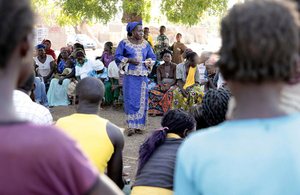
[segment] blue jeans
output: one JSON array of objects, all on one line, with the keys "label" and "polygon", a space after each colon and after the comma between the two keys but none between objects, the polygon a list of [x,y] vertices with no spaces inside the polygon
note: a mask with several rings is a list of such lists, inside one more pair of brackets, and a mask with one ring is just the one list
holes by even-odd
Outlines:
[{"label": "blue jeans", "polygon": [[45,84],[42,82],[41,81],[39,77],[36,77],[35,79],[36,89],[34,91],[35,100],[36,102],[40,102],[44,107],[49,106],[47,97],[46,93]]}]

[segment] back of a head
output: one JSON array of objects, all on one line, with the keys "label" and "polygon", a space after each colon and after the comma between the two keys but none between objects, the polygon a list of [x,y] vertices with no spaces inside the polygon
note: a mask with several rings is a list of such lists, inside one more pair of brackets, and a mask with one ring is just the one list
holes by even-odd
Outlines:
[{"label": "back of a head", "polygon": [[210,90],[207,92],[202,100],[202,109],[203,117],[208,125],[210,126],[214,126],[219,124],[225,121],[228,103],[230,96],[229,92],[225,89],[223,88],[219,88],[221,89],[213,90],[215,89]]},{"label": "back of a head", "polygon": [[146,139],[142,145],[140,146],[139,157],[139,162],[137,174],[138,175],[145,164],[151,156],[155,150],[165,142],[167,133],[174,133],[176,134],[183,133],[188,130],[192,130],[196,125],[196,121],[195,121],[194,117],[189,114],[178,109],[174,110],[169,110],[162,119],[161,124],[163,128],[159,130],[154,131],[150,137]]},{"label": "back of a head", "polygon": [[199,130],[204,129],[208,127],[209,127],[209,126],[203,116],[203,109],[201,105],[195,104],[197,105],[193,105],[189,110],[189,114],[190,114],[195,118],[196,122],[197,126],[196,124],[196,129]]},{"label": "back of a head", "polygon": [[75,47],[77,49],[78,48],[82,49],[82,50],[85,54],[85,51],[84,46],[80,43],[76,43],[72,46]]},{"label": "back of a head", "polygon": [[18,88],[21,89],[28,93],[29,92],[32,90],[35,82],[35,74],[33,70],[32,72],[25,82],[21,87]]},{"label": "back of a head", "polygon": [[230,81],[234,81],[246,83],[259,83],[267,81],[289,81],[293,75],[294,67],[294,56],[297,51],[299,42],[298,39],[299,34],[297,25],[298,21],[297,17],[297,13],[287,6],[293,3],[287,1],[281,2],[277,1],[257,0],[252,1],[247,1],[241,4],[236,4],[231,10],[227,16],[222,19],[221,26],[222,46],[220,52],[220,59],[217,63],[225,80]]},{"label": "back of a head", "polygon": [[105,92],[104,86],[102,82],[98,79],[93,77],[88,77],[83,79],[77,84],[76,89],[76,95],[79,101],[79,103],[81,102],[85,104],[93,104],[97,105],[100,104]]},{"label": "back of a head", "polygon": [[4,0],[0,0],[0,61],[1,63],[0,68],[4,68],[17,44],[29,33],[32,31],[34,22],[34,15],[31,9],[29,0],[8,0],[10,1]]}]

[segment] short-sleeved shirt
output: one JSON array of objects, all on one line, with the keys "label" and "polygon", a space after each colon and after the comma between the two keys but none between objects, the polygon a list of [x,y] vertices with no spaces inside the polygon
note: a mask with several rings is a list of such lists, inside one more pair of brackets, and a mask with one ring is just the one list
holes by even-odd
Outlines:
[{"label": "short-sleeved shirt", "polygon": [[[176,64],[180,64],[180,63],[184,62],[184,60],[182,56],[182,55],[185,51],[187,48],[184,43],[179,42],[175,42],[170,48],[172,52],[173,50],[172,62]],[[180,56],[180,57],[177,56],[181,55]]]},{"label": "short-sleeved shirt", "polygon": [[38,57],[36,57],[34,58],[36,63],[38,66],[38,71],[40,75],[40,76],[44,77],[48,76],[51,70],[51,68],[50,63],[55,60],[54,59],[51,55],[46,55],[46,59],[44,63],[41,63],[38,59]]},{"label": "short-sleeved shirt", "polygon": [[26,94],[23,92],[19,90],[14,90],[13,93],[13,104],[19,116],[24,120],[26,120],[37,124],[46,125],[51,125],[53,121],[52,115],[51,114],[49,110],[45,107],[32,101],[30,97]]},{"label": "short-sleeved shirt", "polygon": [[[176,68],[176,79],[181,79],[183,81],[183,85],[185,84],[187,77],[185,66],[185,62],[182,63],[177,65]],[[195,77],[195,83],[200,83],[200,75],[199,70],[200,69],[196,68]]]},{"label": "short-sleeved shirt", "polygon": [[157,38],[156,45],[158,49],[165,47],[169,47],[169,41],[168,37],[164,34],[163,35],[159,35]]},{"label": "short-sleeved shirt", "polygon": [[49,194],[64,195],[68,194],[77,195],[81,195],[86,193],[94,186],[98,179],[98,173],[97,169],[87,158],[78,147],[77,143],[60,130],[54,127],[37,125],[29,122],[11,124],[0,124],[0,194]]},{"label": "short-sleeved shirt", "polygon": [[85,59],[84,63],[82,64],[84,65],[81,65],[77,62],[75,69],[75,75],[76,77],[80,77],[82,79],[86,78],[87,76],[88,78],[88,73],[94,69],[93,66],[94,61],[89,59]]},{"label": "short-sleeved shirt", "polygon": [[225,122],[215,127],[199,131],[188,137],[188,138],[179,149],[175,171],[175,195],[198,194],[216,195],[231,194],[299,194],[300,190],[300,133],[299,129],[300,123],[300,113],[275,118],[238,120]]}]

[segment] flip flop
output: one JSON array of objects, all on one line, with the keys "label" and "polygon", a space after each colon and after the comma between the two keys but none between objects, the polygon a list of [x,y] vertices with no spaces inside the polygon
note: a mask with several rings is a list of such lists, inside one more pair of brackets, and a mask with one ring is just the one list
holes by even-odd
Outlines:
[{"label": "flip flop", "polygon": [[143,134],[143,131],[139,129],[135,129],[135,133],[138,134]]},{"label": "flip flop", "polygon": [[135,134],[135,130],[131,128],[127,130],[127,136],[133,136],[131,135]]}]

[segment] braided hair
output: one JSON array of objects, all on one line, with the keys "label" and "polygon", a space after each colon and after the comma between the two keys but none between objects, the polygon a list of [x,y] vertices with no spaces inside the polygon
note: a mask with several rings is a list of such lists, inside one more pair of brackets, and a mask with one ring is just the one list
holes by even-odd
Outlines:
[{"label": "braided hair", "polygon": [[216,90],[214,89],[208,91],[202,100],[203,116],[203,117],[209,126],[213,126],[217,125],[225,120],[227,110],[227,106],[230,96],[229,92],[225,89],[221,88]]},{"label": "braided hair", "polygon": [[139,155],[139,162],[137,174],[138,175],[145,164],[151,156],[156,149],[164,143],[166,139],[167,133],[183,133],[187,130],[191,130],[196,126],[196,122],[194,118],[194,117],[189,114],[178,109],[174,110],[169,110],[166,114],[162,119],[161,124],[163,128],[155,131],[153,131],[152,135],[144,141],[144,143],[140,146]]}]

